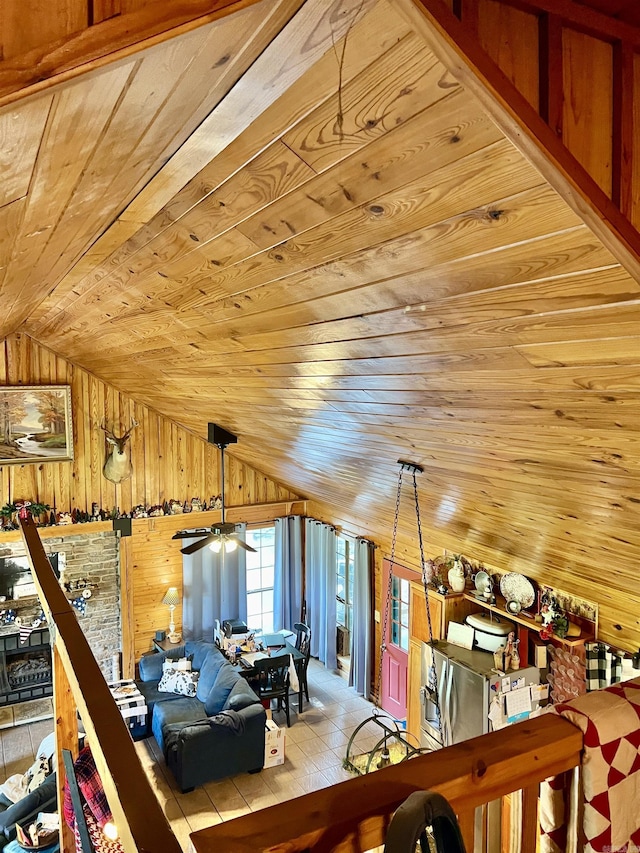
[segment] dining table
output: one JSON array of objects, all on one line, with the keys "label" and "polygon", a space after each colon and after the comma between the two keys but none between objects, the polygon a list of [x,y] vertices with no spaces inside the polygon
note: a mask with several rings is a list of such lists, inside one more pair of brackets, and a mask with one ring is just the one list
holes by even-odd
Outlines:
[{"label": "dining table", "polygon": [[[280,634],[273,634],[256,637],[256,644],[263,646],[262,651],[272,657],[286,654],[290,655],[297,673],[299,662],[304,661],[304,655]],[[243,649],[232,665],[245,679],[250,679],[256,675],[256,669],[248,662],[247,657],[255,653]],[[302,679],[298,676],[298,709],[302,709]]]}]

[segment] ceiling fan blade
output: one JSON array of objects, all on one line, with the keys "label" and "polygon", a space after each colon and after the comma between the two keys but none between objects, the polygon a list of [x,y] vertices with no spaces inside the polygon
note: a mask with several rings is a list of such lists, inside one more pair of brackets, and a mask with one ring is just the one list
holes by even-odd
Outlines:
[{"label": "ceiling fan blade", "polygon": [[244,549],[251,552],[256,553],[257,553],[256,549],[246,543],[242,540],[238,538],[237,540],[237,544]]},{"label": "ceiling fan blade", "polygon": [[207,535],[211,532],[209,528],[197,528],[199,529],[183,530],[177,531],[172,537],[172,539],[194,538],[198,536],[203,536]]},{"label": "ceiling fan blade", "polygon": [[185,555],[190,555],[202,549],[218,538],[217,534],[210,533],[199,541],[188,545],[181,549],[181,553]]}]

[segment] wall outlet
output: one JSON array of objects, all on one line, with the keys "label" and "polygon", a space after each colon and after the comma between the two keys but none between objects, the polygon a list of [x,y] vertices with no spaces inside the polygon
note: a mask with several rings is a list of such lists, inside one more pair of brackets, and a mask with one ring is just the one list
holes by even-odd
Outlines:
[{"label": "wall outlet", "polygon": [[381,615],[379,610],[375,610],[374,613],[374,618],[375,622],[380,623],[381,619]]}]

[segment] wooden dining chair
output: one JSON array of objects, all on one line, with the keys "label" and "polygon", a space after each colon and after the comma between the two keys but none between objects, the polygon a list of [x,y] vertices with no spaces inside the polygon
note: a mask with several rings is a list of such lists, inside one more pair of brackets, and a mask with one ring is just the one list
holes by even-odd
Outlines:
[{"label": "wooden dining chair", "polygon": [[254,660],[254,668],[256,674],[252,686],[263,703],[276,698],[278,711],[284,705],[287,723],[287,727],[290,727],[289,688],[289,676],[290,654],[282,654],[277,656]]},{"label": "wooden dining chair", "polygon": [[307,677],[307,672],[310,656],[310,649],[311,629],[305,623],[294,623],[294,629],[296,632],[296,649],[304,655],[303,659],[296,661],[296,670],[300,685],[300,706],[299,711],[302,711],[302,693],[306,696],[307,701],[309,701],[309,695]]}]

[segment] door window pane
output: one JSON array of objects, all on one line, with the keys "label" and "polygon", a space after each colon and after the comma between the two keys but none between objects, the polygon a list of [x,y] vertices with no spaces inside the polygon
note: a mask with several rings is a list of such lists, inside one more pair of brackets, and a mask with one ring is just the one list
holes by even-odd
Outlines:
[{"label": "door window pane", "polygon": [[410,587],[407,579],[392,577],[391,594],[391,617],[390,636],[391,642],[408,652],[409,646],[409,593]]}]

